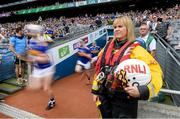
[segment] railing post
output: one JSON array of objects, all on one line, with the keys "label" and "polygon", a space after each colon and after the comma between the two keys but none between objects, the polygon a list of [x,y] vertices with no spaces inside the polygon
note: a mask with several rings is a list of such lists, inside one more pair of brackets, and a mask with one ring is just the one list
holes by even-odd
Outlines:
[{"label": "railing post", "polygon": [[164,76],[165,81],[167,77],[167,68],[168,70],[167,65],[168,62],[167,61],[168,52],[170,52],[170,49],[167,47],[165,54],[165,58],[166,56],[165,61]]}]

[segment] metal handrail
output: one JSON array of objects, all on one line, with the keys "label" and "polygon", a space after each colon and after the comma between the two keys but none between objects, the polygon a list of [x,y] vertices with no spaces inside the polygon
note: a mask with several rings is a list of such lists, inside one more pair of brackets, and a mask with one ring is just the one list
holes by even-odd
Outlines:
[{"label": "metal handrail", "polygon": [[[174,64],[176,64],[176,68],[178,68],[178,69],[174,71],[180,71],[179,69],[180,65],[180,56],[171,45],[162,38],[157,34],[154,34],[155,39],[157,39],[157,41],[159,44],[163,49],[159,48],[163,51],[158,53],[162,53],[164,54],[163,59],[160,57],[159,58],[159,62],[160,60],[162,67],[163,65],[164,72],[163,70],[165,83],[166,85],[166,89],[160,89],[160,92],[170,94],[172,97],[173,102],[176,106],[180,106],[180,102],[178,100],[180,99],[179,95],[180,97],[180,90],[177,85],[179,85],[179,80],[174,80],[175,81],[178,83],[174,83],[170,81],[174,81],[173,80],[173,78],[178,79],[179,79],[178,75],[177,74],[175,75],[171,75],[170,77],[169,72],[173,72],[167,68],[171,67],[171,66],[167,64],[170,62]],[[167,58],[169,57],[170,59]]]},{"label": "metal handrail", "polygon": [[171,94],[180,95],[180,91],[167,89],[162,88],[161,87],[160,92]]},{"label": "metal handrail", "polygon": [[[170,44],[169,44],[161,37],[156,33],[154,34],[155,38],[159,39],[162,43],[163,41],[163,45],[164,43],[167,47],[168,48],[172,51],[173,55],[174,53],[178,59],[180,59],[180,54],[177,53],[174,48],[171,47]],[[180,62],[179,60],[178,61]]]}]

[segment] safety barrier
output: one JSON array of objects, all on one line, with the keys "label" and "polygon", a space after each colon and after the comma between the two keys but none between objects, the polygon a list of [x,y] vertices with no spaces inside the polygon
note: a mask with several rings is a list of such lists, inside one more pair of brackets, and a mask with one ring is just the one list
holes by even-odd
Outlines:
[{"label": "safety barrier", "polygon": [[14,76],[15,76],[14,65],[14,56],[12,52],[8,49],[8,45],[6,44],[0,44],[0,81],[2,81],[10,78]]},{"label": "safety barrier", "polygon": [[173,101],[173,102],[176,106],[180,106],[180,94],[180,75],[179,77],[180,71],[180,56],[168,43],[157,34],[155,34],[155,39],[156,37],[157,43],[156,56],[157,60],[160,64],[164,74],[164,79],[166,86],[169,89],[161,89],[161,92],[170,93],[172,97]]}]

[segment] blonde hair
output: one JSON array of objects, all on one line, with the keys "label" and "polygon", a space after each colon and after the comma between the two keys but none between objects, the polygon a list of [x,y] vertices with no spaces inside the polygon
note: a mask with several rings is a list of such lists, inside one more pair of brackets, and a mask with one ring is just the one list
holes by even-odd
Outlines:
[{"label": "blonde hair", "polygon": [[135,35],[134,26],[132,21],[130,17],[126,16],[121,16],[117,18],[116,18],[113,23],[113,26],[116,26],[114,25],[118,23],[119,22],[120,22],[126,27],[127,31],[127,40],[130,41],[134,41],[135,39]]}]

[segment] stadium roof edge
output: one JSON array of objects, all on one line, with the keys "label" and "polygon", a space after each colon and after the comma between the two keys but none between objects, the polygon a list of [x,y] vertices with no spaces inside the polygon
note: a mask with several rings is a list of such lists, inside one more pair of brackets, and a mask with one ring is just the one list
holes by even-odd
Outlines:
[{"label": "stadium roof edge", "polygon": [[[39,1],[37,0],[20,0],[18,1],[6,4],[0,5],[0,8],[3,8],[17,5],[21,4],[28,3],[36,1]],[[0,2],[0,4],[1,4],[1,3]]]}]

